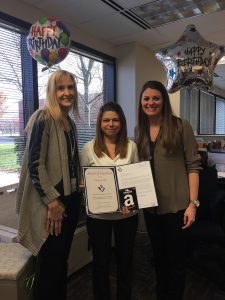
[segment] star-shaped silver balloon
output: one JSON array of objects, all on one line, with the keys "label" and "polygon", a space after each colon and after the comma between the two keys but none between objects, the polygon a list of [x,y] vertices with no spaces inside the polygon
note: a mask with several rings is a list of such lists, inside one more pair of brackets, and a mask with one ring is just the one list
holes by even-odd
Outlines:
[{"label": "star-shaped silver balloon", "polygon": [[167,83],[167,89],[169,93],[174,93],[184,86],[194,86],[202,89],[209,90],[213,90],[213,73],[217,63],[224,54],[224,47],[205,40],[196,29],[194,25],[188,25],[183,34],[177,42],[170,46],[160,49],[156,54],[157,59],[160,60],[166,69],[168,82]]}]

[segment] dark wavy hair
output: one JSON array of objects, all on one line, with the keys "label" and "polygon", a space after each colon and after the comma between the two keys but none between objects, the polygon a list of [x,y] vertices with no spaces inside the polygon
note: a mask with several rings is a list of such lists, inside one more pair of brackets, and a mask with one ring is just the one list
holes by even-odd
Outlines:
[{"label": "dark wavy hair", "polygon": [[101,123],[103,115],[105,112],[112,111],[118,114],[121,125],[121,130],[119,131],[116,143],[116,155],[119,154],[121,158],[125,158],[127,153],[127,144],[128,140],[127,135],[127,125],[125,116],[123,111],[120,105],[116,103],[112,102],[111,102],[104,104],[99,110],[96,126],[96,136],[94,144],[94,151],[98,157],[99,157],[103,156],[103,152],[109,155],[109,154],[104,141],[104,135],[101,129]]},{"label": "dark wavy hair", "polygon": [[142,104],[141,102],[144,91],[149,88],[158,90],[161,93],[163,101],[162,112],[162,119],[160,135],[160,142],[167,151],[168,155],[176,152],[178,147],[180,147],[182,127],[181,120],[173,115],[173,113],[168,93],[166,89],[162,83],[158,81],[147,81],[142,87],[139,99],[138,120],[138,125],[136,129],[136,140],[140,159],[148,159],[149,153],[149,135],[150,119],[144,112],[142,108]]}]

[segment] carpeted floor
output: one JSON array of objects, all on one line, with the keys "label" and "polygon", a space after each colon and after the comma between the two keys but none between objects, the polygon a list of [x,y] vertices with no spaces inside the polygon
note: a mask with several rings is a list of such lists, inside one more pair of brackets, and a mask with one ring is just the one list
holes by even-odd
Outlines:
[{"label": "carpeted floor", "polygon": [[[212,243],[204,244],[199,243],[198,247],[188,261],[188,273],[185,294],[183,300],[225,300],[225,248]],[[155,300],[154,288],[155,286],[155,276],[150,242],[146,233],[140,232],[137,235],[134,253],[134,265],[133,300]],[[91,269],[91,263],[68,278],[68,300],[93,300],[92,292]],[[0,196],[0,223],[6,226],[17,228],[18,217],[15,213],[15,193],[11,190]],[[111,274],[112,300],[116,299],[115,290],[116,292],[116,268],[115,261],[113,258],[112,263]],[[140,228],[143,228],[143,224],[141,224]]]},{"label": "carpeted floor", "polygon": [[[220,249],[221,262],[220,267],[215,260],[214,265],[211,261],[207,266],[207,255],[204,256],[201,250],[193,256],[193,262],[188,261],[188,273],[186,286],[184,300],[225,300],[225,262],[222,261],[225,256],[225,249]],[[146,233],[138,233],[137,235],[134,254],[134,270],[133,295],[132,300],[156,300],[154,291],[155,283],[155,276],[151,251],[151,246]],[[93,300],[91,277],[91,263],[71,276],[68,283],[68,300]],[[113,258],[111,272],[111,286],[112,300],[116,299],[115,290],[116,292],[116,271],[115,262]]]}]

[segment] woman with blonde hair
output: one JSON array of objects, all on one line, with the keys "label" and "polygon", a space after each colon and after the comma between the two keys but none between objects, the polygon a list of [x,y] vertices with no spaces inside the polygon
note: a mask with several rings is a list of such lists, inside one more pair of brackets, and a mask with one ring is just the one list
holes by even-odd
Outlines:
[{"label": "woman with blonde hair", "polygon": [[76,82],[73,74],[62,70],[58,70],[50,75],[48,82],[46,96],[46,103],[43,109],[37,110],[31,117],[26,128],[27,140],[22,166],[19,184],[17,194],[17,213],[20,214],[18,233],[19,242],[25,247],[31,251],[36,258],[35,280],[34,287],[34,299],[39,300],[66,300],[67,270],[67,262],[72,241],[78,218],[80,202],[78,182],[80,181],[80,168],[77,141],[77,133],[75,124],[69,116],[69,113],[78,113],[78,100]]}]

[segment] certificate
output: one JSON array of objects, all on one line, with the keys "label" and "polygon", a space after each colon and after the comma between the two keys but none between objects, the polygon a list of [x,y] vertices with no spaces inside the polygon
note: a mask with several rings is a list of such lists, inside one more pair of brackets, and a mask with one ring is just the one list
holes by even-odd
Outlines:
[{"label": "certificate", "polygon": [[85,193],[87,212],[89,214],[95,214],[108,213],[115,212],[120,210],[120,205],[119,201],[118,188],[116,176],[116,171],[115,167],[83,167],[85,188]]},{"label": "certificate", "polygon": [[[158,206],[158,204],[152,174],[150,163],[149,161],[143,161],[143,162],[126,165],[116,167],[117,171],[118,186],[120,191],[125,191],[130,188],[134,187],[136,191],[137,200],[137,204],[139,209],[150,207]],[[125,200],[123,205],[127,206]],[[121,196],[121,201],[124,200]],[[129,202],[128,205],[129,207]]]},{"label": "certificate", "polygon": [[143,162],[125,165],[115,166],[83,167],[83,169],[85,188],[85,195],[88,214],[96,214],[117,212],[120,211],[122,206],[126,206],[130,210],[138,209],[156,206],[158,205],[155,190],[151,169],[149,161],[143,161]]}]

